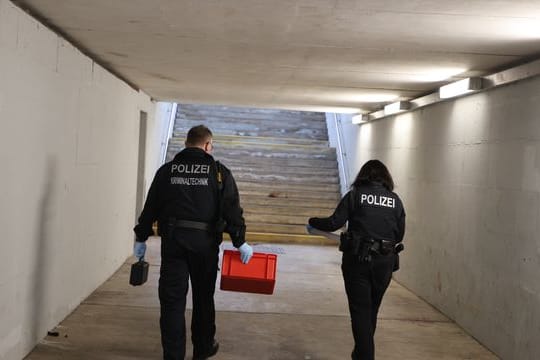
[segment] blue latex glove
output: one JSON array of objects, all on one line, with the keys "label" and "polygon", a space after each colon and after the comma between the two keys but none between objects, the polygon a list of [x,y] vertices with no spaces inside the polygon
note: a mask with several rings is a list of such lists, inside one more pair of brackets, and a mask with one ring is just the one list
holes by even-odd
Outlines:
[{"label": "blue latex glove", "polygon": [[145,259],[144,258],[144,257],[146,250],[146,242],[135,241],[134,246],[134,256],[139,260]]},{"label": "blue latex glove", "polygon": [[240,255],[242,263],[247,264],[250,260],[253,254],[253,250],[251,246],[245,242],[245,243],[241,245],[238,249],[240,251]]}]

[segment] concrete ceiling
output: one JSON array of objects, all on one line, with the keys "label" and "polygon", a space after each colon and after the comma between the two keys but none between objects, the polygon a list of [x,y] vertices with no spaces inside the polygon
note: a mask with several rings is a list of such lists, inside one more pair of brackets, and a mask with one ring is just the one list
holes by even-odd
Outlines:
[{"label": "concrete ceiling", "polygon": [[64,34],[83,50],[103,65],[158,100],[184,102],[343,112],[364,112],[376,109],[391,101],[409,99],[432,91],[443,83],[474,75],[483,75],[535,57],[540,53],[540,0],[532,0],[296,0],[22,0],[14,2]]}]

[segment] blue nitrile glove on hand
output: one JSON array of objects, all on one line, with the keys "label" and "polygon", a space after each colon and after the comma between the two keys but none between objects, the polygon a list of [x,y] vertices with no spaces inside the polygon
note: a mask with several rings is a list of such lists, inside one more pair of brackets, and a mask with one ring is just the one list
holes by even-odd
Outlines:
[{"label": "blue nitrile glove on hand", "polygon": [[134,255],[138,260],[142,260],[144,257],[146,250],[146,242],[135,241],[134,246]]},{"label": "blue nitrile glove on hand", "polygon": [[240,251],[240,256],[242,263],[247,264],[250,260],[253,254],[253,250],[251,246],[245,242],[237,249]]}]

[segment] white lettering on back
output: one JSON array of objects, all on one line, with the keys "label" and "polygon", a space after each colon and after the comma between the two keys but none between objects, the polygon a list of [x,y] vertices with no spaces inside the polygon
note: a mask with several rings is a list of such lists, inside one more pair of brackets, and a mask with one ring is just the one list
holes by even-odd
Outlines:
[{"label": "white lettering on back", "polygon": [[186,174],[209,174],[210,172],[210,165],[194,164],[172,164],[171,169],[171,173]]},{"label": "white lettering on back", "polygon": [[361,204],[367,203],[369,205],[373,205],[383,207],[395,208],[395,199],[390,197],[374,195],[372,194],[366,194],[362,193],[360,198],[361,200]]},{"label": "white lettering on back", "polygon": [[172,185],[177,185],[198,186],[207,186],[209,185],[208,180],[210,179],[206,178],[196,178],[176,177],[172,177],[171,176],[170,181]]}]

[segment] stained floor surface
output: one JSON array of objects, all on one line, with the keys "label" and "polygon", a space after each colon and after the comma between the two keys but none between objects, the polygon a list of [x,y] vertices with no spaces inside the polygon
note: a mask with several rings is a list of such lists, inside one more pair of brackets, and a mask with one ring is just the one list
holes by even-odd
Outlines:
[{"label": "stained floor surface", "polygon": [[[274,295],[259,295],[221,291],[216,289],[217,337],[221,345],[219,353],[211,359],[222,360],[286,360],[290,359],[313,360],[349,359],[353,343],[347,306],[340,268],[340,253],[333,247],[294,245],[264,245],[259,249],[278,252],[278,273]],[[148,282],[142,287],[131,287],[128,282],[130,259],[107,281],[92,294],[69,316],[57,327],[60,337],[46,337],[27,358],[31,360],[74,359],[126,360],[131,359],[161,359],[159,324],[159,302],[157,296],[157,284],[159,273],[159,238],[151,238],[147,256],[152,265]],[[398,359],[402,360],[425,359],[451,360],[466,359],[485,360],[498,358],[442,314],[396,282],[392,282],[381,307],[376,337],[376,359],[381,360]],[[191,345],[188,340],[186,358],[191,360]],[[189,338],[190,303],[188,303],[187,326]]]}]

